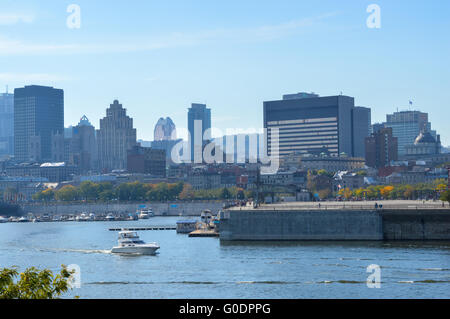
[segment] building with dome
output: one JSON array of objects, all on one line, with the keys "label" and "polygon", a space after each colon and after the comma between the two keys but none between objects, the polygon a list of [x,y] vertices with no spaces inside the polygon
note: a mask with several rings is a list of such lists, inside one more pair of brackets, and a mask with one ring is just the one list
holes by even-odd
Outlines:
[{"label": "building with dome", "polygon": [[413,144],[407,145],[405,147],[406,152],[406,156],[410,158],[413,157],[417,157],[424,156],[441,154],[441,148],[442,148],[440,139],[440,135],[437,135],[437,138],[435,138],[431,135],[429,131],[423,130],[416,138]]}]

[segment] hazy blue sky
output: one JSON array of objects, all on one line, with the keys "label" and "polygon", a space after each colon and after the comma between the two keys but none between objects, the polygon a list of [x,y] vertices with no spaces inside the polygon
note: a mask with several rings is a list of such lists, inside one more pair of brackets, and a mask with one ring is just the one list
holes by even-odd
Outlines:
[{"label": "hazy blue sky", "polygon": [[[375,1],[302,1],[220,0],[208,1],[143,1],[59,0],[36,1],[0,0],[0,87],[9,85],[10,89],[32,84],[49,85],[65,90],[65,126],[76,124],[84,113],[97,128],[105,110],[114,99],[119,99],[134,119],[139,138],[153,140],[153,129],[159,117],[170,116],[178,127],[187,127],[187,109],[192,102],[207,103],[212,109],[212,126],[220,128],[258,128],[262,126],[262,101],[278,99],[285,93],[314,92],[324,96],[342,93],[355,97],[357,105],[372,107],[373,122],[384,120],[387,113],[408,108],[408,100],[414,101],[413,108],[429,112],[433,128],[438,130],[445,145],[450,145],[450,1]],[[367,6],[373,3],[381,6],[381,29],[370,29],[366,27]],[[74,3],[81,7],[81,29],[69,29],[66,25],[68,5]]]}]

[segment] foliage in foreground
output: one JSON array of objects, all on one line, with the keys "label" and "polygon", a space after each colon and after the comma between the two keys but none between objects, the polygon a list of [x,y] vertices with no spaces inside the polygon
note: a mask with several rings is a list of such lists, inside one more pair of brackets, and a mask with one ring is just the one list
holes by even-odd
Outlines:
[{"label": "foliage in foreground", "polygon": [[69,271],[66,266],[63,265],[60,273],[55,276],[53,274],[50,270],[46,269],[41,271],[33,267],[27,269],[23,272],[19,274],[17,267],[0,269],[0,299],[56,299],[66,292],[70,289],[69,279],[73,272]]}]

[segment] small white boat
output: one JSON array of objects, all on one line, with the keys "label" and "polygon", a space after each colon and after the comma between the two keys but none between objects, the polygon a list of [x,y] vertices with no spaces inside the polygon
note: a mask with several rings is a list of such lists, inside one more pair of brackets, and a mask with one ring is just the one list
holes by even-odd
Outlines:
[{"label": "small white boat", "polygon": [[9,219],[8,219],[4,217],[0,216],[0,223],[5,223],[9,222]]},{"label": "small white boat", "polygon": [[19,223],[26,223],[31,222],[25,217],[21,217],[16,221]]},{"label": "small white boat", "polygon": [[115,219],[116,218],[112,215],[114,214],[109,213],[105,218],[106,221],[114,221]]},{"label": "small white boat", "polygon": [[112,247],[111,253],[122,254],[131,254],[136,255],[134,254],[147,255],[154,255],[160,247],[157,243],[146,243],[140,239],[136,232],[132,231],[120,231],[118,239],[118,246]]},{"label": "small white boat", "polygon": [[151,208],[145,210],[141,210],[138,216],[139,219],[149,219],[150,217],[154,217],[154,214]]}]

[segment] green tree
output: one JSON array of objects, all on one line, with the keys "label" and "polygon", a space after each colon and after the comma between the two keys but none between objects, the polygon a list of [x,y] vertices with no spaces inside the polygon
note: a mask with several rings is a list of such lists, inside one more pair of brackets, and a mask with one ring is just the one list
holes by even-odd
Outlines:
[{"label": "green tree", "polygon": [[222,199],[228,199],[232,198],[232,194],[231,193],[228,189],[228,187],[227,189],[226,187],[222,189],[220,197]]},{"label": "green tree", "polygon": [[90,181],[85,181],[84,183],[83,181],[79,187],[79,191],[80,195],[81,196],[86,200],[96,200],[99,198],[100,186],[97,184]]},{"label": "green tree", "polygon": [[449,202],[450,205],[450,190],[448,190],[444,192],[443,191],[440,198],[442,201],[446,201]]},{"label": "green tree", "polygon": [[55,195],[56,199],[63,201],[74,201],[78,199],[79,197],[79,193],[77,188],[71,185],[67,185],[58,190]]},{"label": "green tree", "polygon": [[[69,280],[73,272],[71,272],[63,265],[60,273],[55,276],[53,274],[50,270],[46,269],[41,271],[33,267],[27,269],[23,272],[19,274],[16,266],[10,269],[4,267],[0,272],[0,299],[55,299],[59,297],[70,289]],[[20,277],[19,281],[16,277]]]},{"label": "green tree", "polygon": [[184,184],[183,187],[183,189],[179,196],[180,199],[183,200],[190,200],[194,199],[195,195],[195,193],[191,185],[189,184]]},{"label": "green tree", "polygon": [[55,193],[52,188],[51,190],[50,188],[40,192],[36,193],[32,195],[32,199],[37,201],[41,201],[48,202],[55,199]]}]

